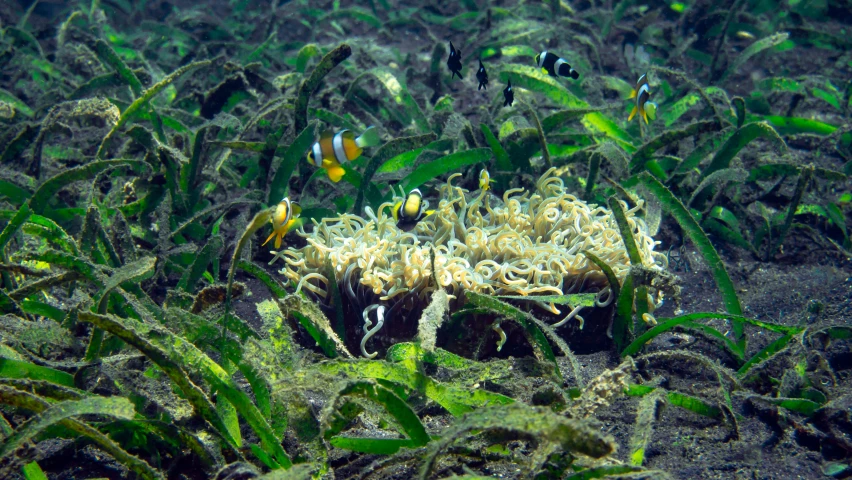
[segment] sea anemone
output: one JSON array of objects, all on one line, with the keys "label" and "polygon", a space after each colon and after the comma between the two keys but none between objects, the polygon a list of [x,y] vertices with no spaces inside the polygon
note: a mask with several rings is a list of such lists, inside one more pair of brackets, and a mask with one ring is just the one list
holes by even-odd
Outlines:
[{"label": "sea anemone", "polygon": [[[467,290],[490,295],[514,295],[529,296],[597,292],[596,307],[606,307],[614,301],[605,274],[581,252],[589,251],[609,265],[621,282],[631,267],[615,219],[609,209],[589,204],[567,193],[562,180],[554,176],[552,167],[540,177],[532,193],[518,187],[504,191],[501,200],[486,190],[472,193],[451,183],[461,174],[452,174],[441,188],[436,210],[418,223],[414,231],[406,232],[397,227],[390,213],[393,203],[382,204],[376,213],[366,208],[367,219],[350,213],[316,222],[310,234],[303,228],[296,232],[307,241],[307,246],[275,252],[274,260],[283,259],[286,265],[279,272],[323,305],[329,302],[329,275],[332,271],[342,294],[358,312],[379,304],[386,306],[385,325],[425,307],[431,294],[441,284],[458,308]],[[666,255],[653,250],[656,243],[649,233],[644,221],[635,215],[642,206],[641,199],[636,207],[629,209],[623,204],[645,268],[661,270],[667,267]],[[582,305],[568,306],[568,313],[553,325],[558,327],[575,318],[583,327]],[[553,303],[533,302],[554,315],[562,315]]]}]

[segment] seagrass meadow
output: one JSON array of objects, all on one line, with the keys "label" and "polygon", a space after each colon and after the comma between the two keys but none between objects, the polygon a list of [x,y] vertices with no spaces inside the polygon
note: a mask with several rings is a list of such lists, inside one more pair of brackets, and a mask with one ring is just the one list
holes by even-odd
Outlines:
[{"label": "seagrass meadow", "polygon": [[852,18],[850,0],[615,0],[404,2],[393,0],[348,1],[16,0],[0,2],[0,479],[444,479],[812,479],[852,477]]}]

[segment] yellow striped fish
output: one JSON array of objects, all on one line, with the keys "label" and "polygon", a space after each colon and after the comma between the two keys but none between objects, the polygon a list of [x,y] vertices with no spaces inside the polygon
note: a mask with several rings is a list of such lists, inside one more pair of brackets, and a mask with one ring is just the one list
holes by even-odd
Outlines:
[{"label": "yellow striped fish", "polygon": [[265,245],[275,236],[275,242],[274,244],[276,249],[280,248],[283,237],[292,229],[297,222],[297,218],[301,212],[301,207],[297,204],[290,201],[288,197],[284,197],[278,204],[271,220],[273,227],[273,231],[262,245]]},{"label": "yellow striped fish", "polygon": [[631,92],[630,99],[635,99],[635,104],[628,118],[628,122],[632,120],[637,113],[640,113],[646,124],[648,124],[648,118],[655,119],[656,113],[657,105],[649,100],[651,94],[646,74],[642,74],[637,81],[636,86]]}]

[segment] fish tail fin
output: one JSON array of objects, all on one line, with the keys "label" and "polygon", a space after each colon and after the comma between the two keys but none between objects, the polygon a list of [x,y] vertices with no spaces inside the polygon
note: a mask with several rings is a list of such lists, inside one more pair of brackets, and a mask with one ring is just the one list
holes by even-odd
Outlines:
[{"label": "fish tail fin", "polygon": [[634,106],[628,118],[628,122],[630,122],[638,112],[638,108],[635,106]]},{"label": "fish tail fin", "polygon": [[355,139],[355,143],[359,148],[363,148],[378,145],[381,141],[379,134],[375,127],[371,126],[364,131],[360,136]]},{"label": "fish tail fin", "polygon": [[327,172],[331,181],[335,183],[339,182],[345,174],[345,170],[339,165],[334,165],[327,168]]}]

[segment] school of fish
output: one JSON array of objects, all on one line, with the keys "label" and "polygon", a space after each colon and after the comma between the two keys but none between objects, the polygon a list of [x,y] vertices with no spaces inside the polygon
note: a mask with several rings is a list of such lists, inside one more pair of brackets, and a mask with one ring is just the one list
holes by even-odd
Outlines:
[{"label": "school of fish", "polygon": [[[335,133],[330,130],[324,130],[317,141],[312,145],[307,155],[307,163],[325,170],[330,180],[335,183],[339,182],[346,174],[345,164],[360,157],[364,149],[378,145],[381,141],[379,134],[375,127],[371,126],[358,136],[353,132],[345,129]],[[409,232],[419,221],[432,213],[428,208],[429,202],[422,198],[422,192],[416,188],[403,195],[404,199],[396,204],[392,210],[393,216],[399,228]],[[284,236],[293,229],[301,212],[301,207],[285,196],[277,206],[271,220],[273,231],[262,245],[275,238],[274,245],[276,249],[280,248]],[[657,105],[649,101],[651,93],[646,74],[641,74],[629,98],[634,100],[634,105],[628,117],[628,123],[638,114],[647,123],[655,118]],[[580,75],[565,59],[554,53],[544,50],[534,57],[535,64],[543,73],[553,77],[577,80]],[[461,51],[449,41],[450,53],[446,63],[453,79],[457,74],[463,81]],[[480,58],[476,77],[478,84],[477,90],[486,89],[489,81],[485,66]],[[514,102],[514,91],[509,78],[503,91],[504,107],[512,107]],[[482,191],[490,189],[490,176],[484,168],[480,173],[479,186]]]}]

